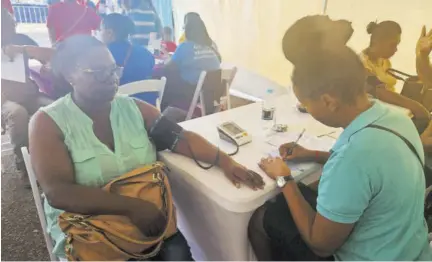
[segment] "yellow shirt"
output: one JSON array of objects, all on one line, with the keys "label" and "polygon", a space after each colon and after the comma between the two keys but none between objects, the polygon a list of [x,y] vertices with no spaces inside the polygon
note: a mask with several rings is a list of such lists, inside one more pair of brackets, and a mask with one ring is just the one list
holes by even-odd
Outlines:
[{"label": "yellow shirt", "polygon": [[186,41],[186,37],[184,32],[183,32],[179,40],[179,44],[180,44]]},{"label": "yellow shirt", "polygon": [[397,79],[387,73],[387,70],[391,68],[391,63],[389,59],[385,59],[379,58],[376,62],[372,62],[367,54],[366,55],[364,51],[360,53],[360,57],[362,61],[365,68],[372,74],[376,76],[379,80],[385,84],[386,88],[387,89],[394,92],[395,90],[395,86],[397,82]]}]

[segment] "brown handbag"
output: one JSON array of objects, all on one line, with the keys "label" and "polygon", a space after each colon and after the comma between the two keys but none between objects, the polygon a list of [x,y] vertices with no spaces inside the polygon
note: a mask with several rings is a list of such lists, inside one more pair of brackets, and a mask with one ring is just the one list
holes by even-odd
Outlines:
[{"label": "brown handbag", "polygon": [[103,189],[112,193],[130,197],[139,198],[153,203],[167,216],[167,224],[165,230],[157,237],[146,237],[126,216],[112,215],[99,215],[95,216],[75,214],[74,213],[64,212],[59,216],[59,223],[62,230],[67,236],[65,250],[68,260],[73,261],[80,261],[84,260],[99,261],[107,260],[114,261],[126,261],[130,259],[139,260],[144,260],[157,255],[164,240],[177,233],[175,210],[172,199],[171,189],[164,171],[165,167],[160,161],[152,164],[141,167],[129,172],[117,178],[106,185]]}]

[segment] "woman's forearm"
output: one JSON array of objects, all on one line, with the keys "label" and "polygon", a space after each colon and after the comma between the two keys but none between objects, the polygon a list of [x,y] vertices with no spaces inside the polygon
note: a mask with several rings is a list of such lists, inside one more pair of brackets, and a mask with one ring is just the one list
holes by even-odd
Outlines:
[{"label": "woman's forearm", "polygon": [[323,165],[327,162],[330,157],[330,152],[324,151],[315,151],[314,154],[315,154],[314,159],[314,161],[320,164],[324,164]]},{"label": "woman's forearm", "polygon": [[48,189],[45,194],[49,204],[55,208],[74,213],[97,215],[119,215],[128,216],[130,211],[140,206],[140,199],[123,196],[107,192],[101,189],[73,184],[61,184],[57,183]]},{"label": "woman's forearm", "polygon": [[427,109],[422,105],[416,101],[393,92],[382,88],[378,88],[376,92],[377,98],[382,101],[391,104],[399,106],[405,108],[409,109],[414,116],[417,120],[428,120],[430,119],[430,115]]},{"label": "woman's forearm", "polygon": [[174,151],[175,152],[186,156],[190,158],[196,157],[198,161],[201,161],[212,164],[218,157],[218,161],[216,164],[221,167],[229,165],[232,161],[230,157],[224,152],[220,151],[206,140],[197,134],[187,131],[183,131],[183,137],[178,143]]},{"label": "woman's forearm", "polygon": [[432,86],[432,66],[427,55],[418,54],[416,58],[416,65],[417,73],[424,84],[429,85],[427,86]]},{"label": "woman's forearm", "polygon": [[52,56],[54,52],[54,49],[52,48],[41,47],[31,46],[25,46],[24,49],[27,54],[29,57],[29,58],[37,60],[43,64],[45,64],[51,61]]}]

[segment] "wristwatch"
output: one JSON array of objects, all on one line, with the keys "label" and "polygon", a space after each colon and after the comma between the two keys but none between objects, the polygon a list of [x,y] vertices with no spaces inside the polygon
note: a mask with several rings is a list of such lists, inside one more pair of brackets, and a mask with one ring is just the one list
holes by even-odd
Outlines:
[{"label": "wristwatch", "polygon": [[283,188],[287,183],[288,182],[293,180],[295,179],[291,176],[278,176],[276,180],[276,183],[279,188]]}]

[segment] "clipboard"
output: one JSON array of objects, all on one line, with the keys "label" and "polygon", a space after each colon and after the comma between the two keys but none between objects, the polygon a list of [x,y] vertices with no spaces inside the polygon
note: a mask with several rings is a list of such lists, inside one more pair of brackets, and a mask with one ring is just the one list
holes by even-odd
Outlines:
[{"label": "clipboard", "polygon": [[29,65],[28,67],[29,59],[26,53],[17,55],[12,59],[7,55],[6,55],[2,49],[1,54],[1,79],[15,82],[26,83],[29,76]]}]

